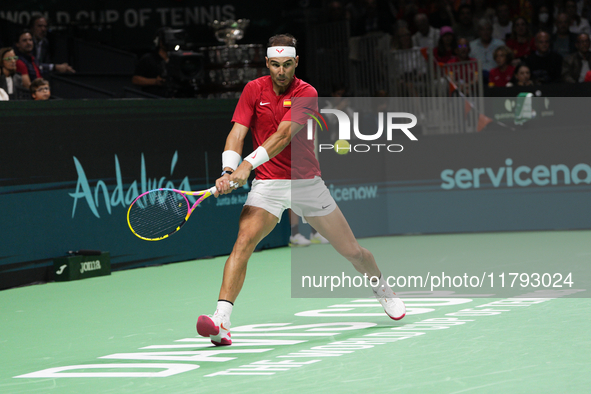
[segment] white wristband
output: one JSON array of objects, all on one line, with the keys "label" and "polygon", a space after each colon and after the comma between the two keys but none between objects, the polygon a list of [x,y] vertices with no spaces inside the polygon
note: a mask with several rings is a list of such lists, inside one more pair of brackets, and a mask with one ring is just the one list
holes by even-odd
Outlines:
[{"label": "white wristband", "polygon": [[245,158],[244,159],[244,160],[249,162],[253,165],[253,169],[254,169],[268,161],[270,159],[266,150],[263,146],[259,146],[258,148]]},{"label": "white wristband", "polygon": [[222,153],[222,170],[227,167],[231,168],[232,170],[236,170],[240,163],[242,158],[241,157],[237,152],[231,150],[227,150]]}]

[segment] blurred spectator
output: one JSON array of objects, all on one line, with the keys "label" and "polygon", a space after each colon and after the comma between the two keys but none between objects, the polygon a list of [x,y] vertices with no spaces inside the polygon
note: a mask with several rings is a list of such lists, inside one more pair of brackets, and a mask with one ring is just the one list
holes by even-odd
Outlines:
[{"label": "blurred spectator", "polygon": [[[427,63],[418,48],[420,48],[415,46],[415,51],[394,52],[394,60],[397,73],[400,77],[397,81],[399,93],[403,97],[416,96],[415,86],[413,81],[422,80],[426,74],[426,67]],[[413,48],[411,34],[407,27],[399,27],[393,40],[392,46],[395,51],[404,50],[408,50]]]},{"label": "blurred spectator", "polygon": [[3,89],[11,100],[18,99],[20,98],[19,91],[24,88],[22,82],[22,76],[16,72],[16,66],[18,58],[15,53],[12,47],[0,48],[1,73],[0,74],[0,88]]},{"label": "blurred spectator", "polygon": [[511,37],[506,40],[506,46],[510,48],[513,52],[513,65],[515,66],[534,50],[535,52],[535,46],[534,39],[530,31],[529,26],[524,17],[519,17],[514,20]]},{"label": "blurred spectator", "polygon": [[483,17],[478,24],[478,30],[479,38],[471,42],[470,41],[471,55],[475,58],[481,61],[483,73],[483,79],[488,83],[488,72],[496,66],[493,55],[495,50],[499,47],[504,45],[504,42],[498,39],[492,37],[493,28],[491,22]]},{"label": "blurred spectator", "polygon": [[506,85],[507,87],[514,86],[519,86],[523,87],[528,86],[532,86],[533,84],[531,77],[531,72],[528,66],[524,63],[520,63],[515,69],[515,73],[513,78],[513,82]]},{"label": "blurred spectator", "polygon": [[364,0],[361,2],[354,2],[362,7],[356,7],[360,10],[355,12],[359,14],[353,21],[352,17],[352,36],[360,36],[374,32],[388,32],[395,21],[389,6],[387,0]]},{"label": "blurred spectator", "polygon": [[325,5],[324,10],[324,22],[335,22],[349,19],[348,18],[348,14],[343,4],[343,2],[334,0],[336,1],[330,1]]},{"label": "blurred spectator", "polygon": [[562,56],[550,49],[550,36],[544,32],[538,32],[535,37],[535,44],[536,50],[526,57],[525,62],[528,66],[531,72],[531,78],[535,84],[559,82],[561,78],[562,62]]},{"label": "blurred spectator", "polygon": [[453,9],[449,1],[447,0],[435,0],[432,4],[432,11],[429,15],[429,19],[432,25],[436,28],[440,28],[444,26],[451,26],[454,24]]},{"label": "blurred spectator", "polygon": [[[414,19],[417,14],[420,13],[418,4],[410,0],[395,0],[396,11],[395,18],[397,21],[397,27],[401,27],[406,26],[411,32],[411,34],[416,32],[417,30],[415,26]],[[424,9],[422,13],[427,13]]]},{"label": "blurred spectator", "polygon": [[[354,112],[350,105],[350,101],[347,92],[347,87],[343,84],[338,83],[333,85],[330,94],[331,98],[324,101],[322,108],[337,109],[347,113],[349,116],[354,117]],[[331,116],[325,118],[328,125],[326,132],[320,131],[317,129],[319,141],[334,143],[334,141],[338,140],[338,118]]]},{"label": "blurred spectator", "polygon": [[41,78],[38,78],[33,81],[29,87],[33,100],[38,101],[44,100],[48,100],[51,96],[49,82]]},{"label": "blurred spectator", "polygon": [[587,34],[591,34],[591,27],[588,20],[580,16],[578,12],[577,5],[576,1],[572,0],[567,0],[565,3],[565,11],[569,18],[569,28],[570,32],[577,34],[585,33]]},{"label": "blurred spectator", "polygon": [[22,77],[23,86],[28,89],[32,81],[42,77],[35,58],[32,53],[34,46],[33,40],[30,31],[25,29],[20,32],[15,43],[16,49],[15,53],[18,57],[17,64],[17,71]]},{"label": "blurred spectator", "polygon": [[452,28],[448,26],[445,26],[440,29],[440,36],[437,47],[433,49],[433,53],[435,58],[438,63],[448,63],[455,55],[455,50],[457,46],[457,39]]},{"label": "blurred spectator", "polygon": [[497,67],[490,70],[489,77],[489,86],[500,87],[506,86],[511,81],[516,67],[511,64],[513,59],[513,52],[508,46],[499,46],[494,52],[494,57]]},{"label": "blurred spectator", "polygon": [[412,37],[412,42],[413,46],[418,47],[424,47],[433,48],[437,45],[439,38],[440,33],[439,30],[431,26],[430,26],[428,18],[426,14],[420,13],[415,16],[414,20],[416,26],[418,30]]},{"label": "blurred spectator", "polygon": [[472,5],[472,10],[473,22],[476,26],[481,18],[485,18],[494,23],[495,21],[495,8],[490,6],[488,0],[473,0],[470,2],[465,2]]},{"label": "blurred spectator", "polygon": [[552,7],[549,5],[542,4],[538,6],[537,12],[534,12],[532,24],[534,32],[535,33],[542,31],[549,33],[549,34],[553,32],[554,28],[554,17],[553,12],[551,12]]},{"label": "blurred spectator", "polygon": [[407,26],[401,26],[396,29],[395,35],[392,37],[391,48],[394,50],[409,49],[413,47],[412,35]]},{"label": "blurred spectator", "polygon": [[591,52],[589,51],[591,42],[588,34],[583,33],[578,36],[576,45],[577,49],[577,52],[566,57],[564,59],[562,67],[562,81],[571,83],[583,82],[587,73],[590,69]]},{"label": "blurred spectator", "polygon": [[166,78],[167,73],[166,66],[169,59],[163,38],[164,29],[159,29],[155,40],[156,48],[154,51],[148,53],[141,57],[132,78],[132,84],[140,86],[142,90],[148,93],[163,97],[167,97]]},{"label": "blurred spectator", "polygon": [[471,41],[477,38],[477,30],[474,23],[471,8],[468,4],[462,4],[458,9],[458,18],[457,22],[453,26],[453,30],[458,38],[465,38]]},{"label": "blurred spectator", "polygon": [[581,12],[581,16],[589,21],[591,21],[591,0],[583,0],[583,6]]},{"label": "blurred spectator", "polygon": [[576,52],[576,45],[577,35],[570,32],[569,27],[569,19],[567,13],[559,13],[555,19],[556,31],[551,37],[552,47],[553,50],[562,56],[565,57],[572,53]]},{"label": "blurred spectator", "polygon": [[470,44],[466,38],[459,38],[457,41],[457,45],[455,49],[455,57],[449,62],[451,63],[464,62],[477,60],[469,56],[471,49]]},{"label": "blurred spectator", "polygon": [[33,39],[34,45],[33,54],[40,70],[43,76],[47,77],[50,72],[55,70],[60,73],[74,73],[75,71],[68,63],[56,64],[51,62],[49,46],[49,42],[47,38],[48,24],[46,18],[41,15],[36,15],[31,18],[29,28]]},{"label": "blurred spectator", "polygon": [[[477,81],[477,63],[473,62],[477,60],[469,56],[471,50],[469,42],[466,38],[458,38],[455,50],[456,56],[447,64],[454,65],[448,69],[453,73],[452,78],[462,93],[467,96],[473,96],[475,92],[473,88]],[[465,62],[469,62],[472,61],[472,63],[465,64]],[[457,65],[453,63],[464,63]]]},{"label": "blurred spectator", "polygon": [[513,24],[510,18],[510,11],[509,6],[505,3],[501,3],[497,6],[496,13],[496,20],[493,25],[493,38],[505,41],[509,35],[513,34],[512,33]]}]

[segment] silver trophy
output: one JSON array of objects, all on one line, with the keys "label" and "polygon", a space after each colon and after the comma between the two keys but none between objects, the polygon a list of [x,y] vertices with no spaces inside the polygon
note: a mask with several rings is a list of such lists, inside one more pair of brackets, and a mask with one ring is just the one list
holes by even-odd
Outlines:
[{"label": "silver trophy", "polygon": [[215,35],[218,41],[225,43],[228,46],[237,44],[236,42],[244,37],[244,29],[248,26],[250,21],[247,19],[239,19],[237,20],[230,20],[222,21],[214,20],[210,25],[215,31]]}]

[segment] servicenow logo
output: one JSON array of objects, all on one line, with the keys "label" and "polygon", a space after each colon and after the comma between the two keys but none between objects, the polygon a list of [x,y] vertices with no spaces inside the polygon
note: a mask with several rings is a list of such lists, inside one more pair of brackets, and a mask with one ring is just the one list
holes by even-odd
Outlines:
[{"label": "servicenow logo", "polygon": [[358,200],[373,199],[377,198],[378,187],[377,185],[367,186],[357,186],[343,187],[335,187],[332,183],[329,186],[329,191],[332,197],[338,202],[343,201]]},{"label": "servicenow logo", "polygon": [[564,184],[564,185],[585,183],[591,185],[591,168],[588,164],[582,163],[576,165],[571,168],[563,164],[554,164],[549,166],[543,165],[538,165],[532,168],[528,166],[520,166],[513,169],[513,160],[508,157],[505,161],[506,167],[501,167],[494,169],[490,167],[484,168],[462,168],[455,171],[452,169],[446,169],[441,172],[442,188],[448,190],[456,187],[461,189],[476,188],[480,188],[482,184],[486,185],[491,184],[496,188],[501,186],[508,187],[520,186],[521,187],[526,187],[534,185],[541,186]]}]

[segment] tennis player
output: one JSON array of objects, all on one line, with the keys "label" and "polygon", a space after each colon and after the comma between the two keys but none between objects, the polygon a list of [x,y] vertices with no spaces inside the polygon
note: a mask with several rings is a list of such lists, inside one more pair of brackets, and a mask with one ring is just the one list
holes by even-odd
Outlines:
[{"label": "tennis player", "polygon": [[[258,243],[270,233],[279,221],[284,210],[290,208],[330,242],[337,252],[350,261],[358,272],[380,280],[372,283],[373,292],[391,319],[398,320],[405,316],[406,310],[404,303],[396,296],[384,280],[371,252],[359,245],[345,218],[320,177],[319,165],[314,153],[314,141],[308,139],[305,131],[298,133],[307,123],[308,116],[292,107],[292,103],[303,102],[305,106],[313,105],[317,111],[317,92],[311,85],[297,78],[295,72],[299,59],[296,53],[296,40],[292,35],[284,34],[271,37],[268,44],[266,63],[271,75],[253,80],[245,86],[232,118],[233,126],[226,140],[225,150],[222,155],[222,175],[215,183],[220,194],[230,193],[233,189],[230,185],[231,180],[243,187],[253,169],[256,175],[239,219],[239,230],[236,242],[224,268],[223,279],[216,311],[212,317],[203,315],[198,318],[197,331],[202,336],[210,338],[214,345],[231,345],[230,318],[234,303],[243,285],[248,261]],[[249,128],[252,132],[254,149],[241,163],[243,143]]]}]

